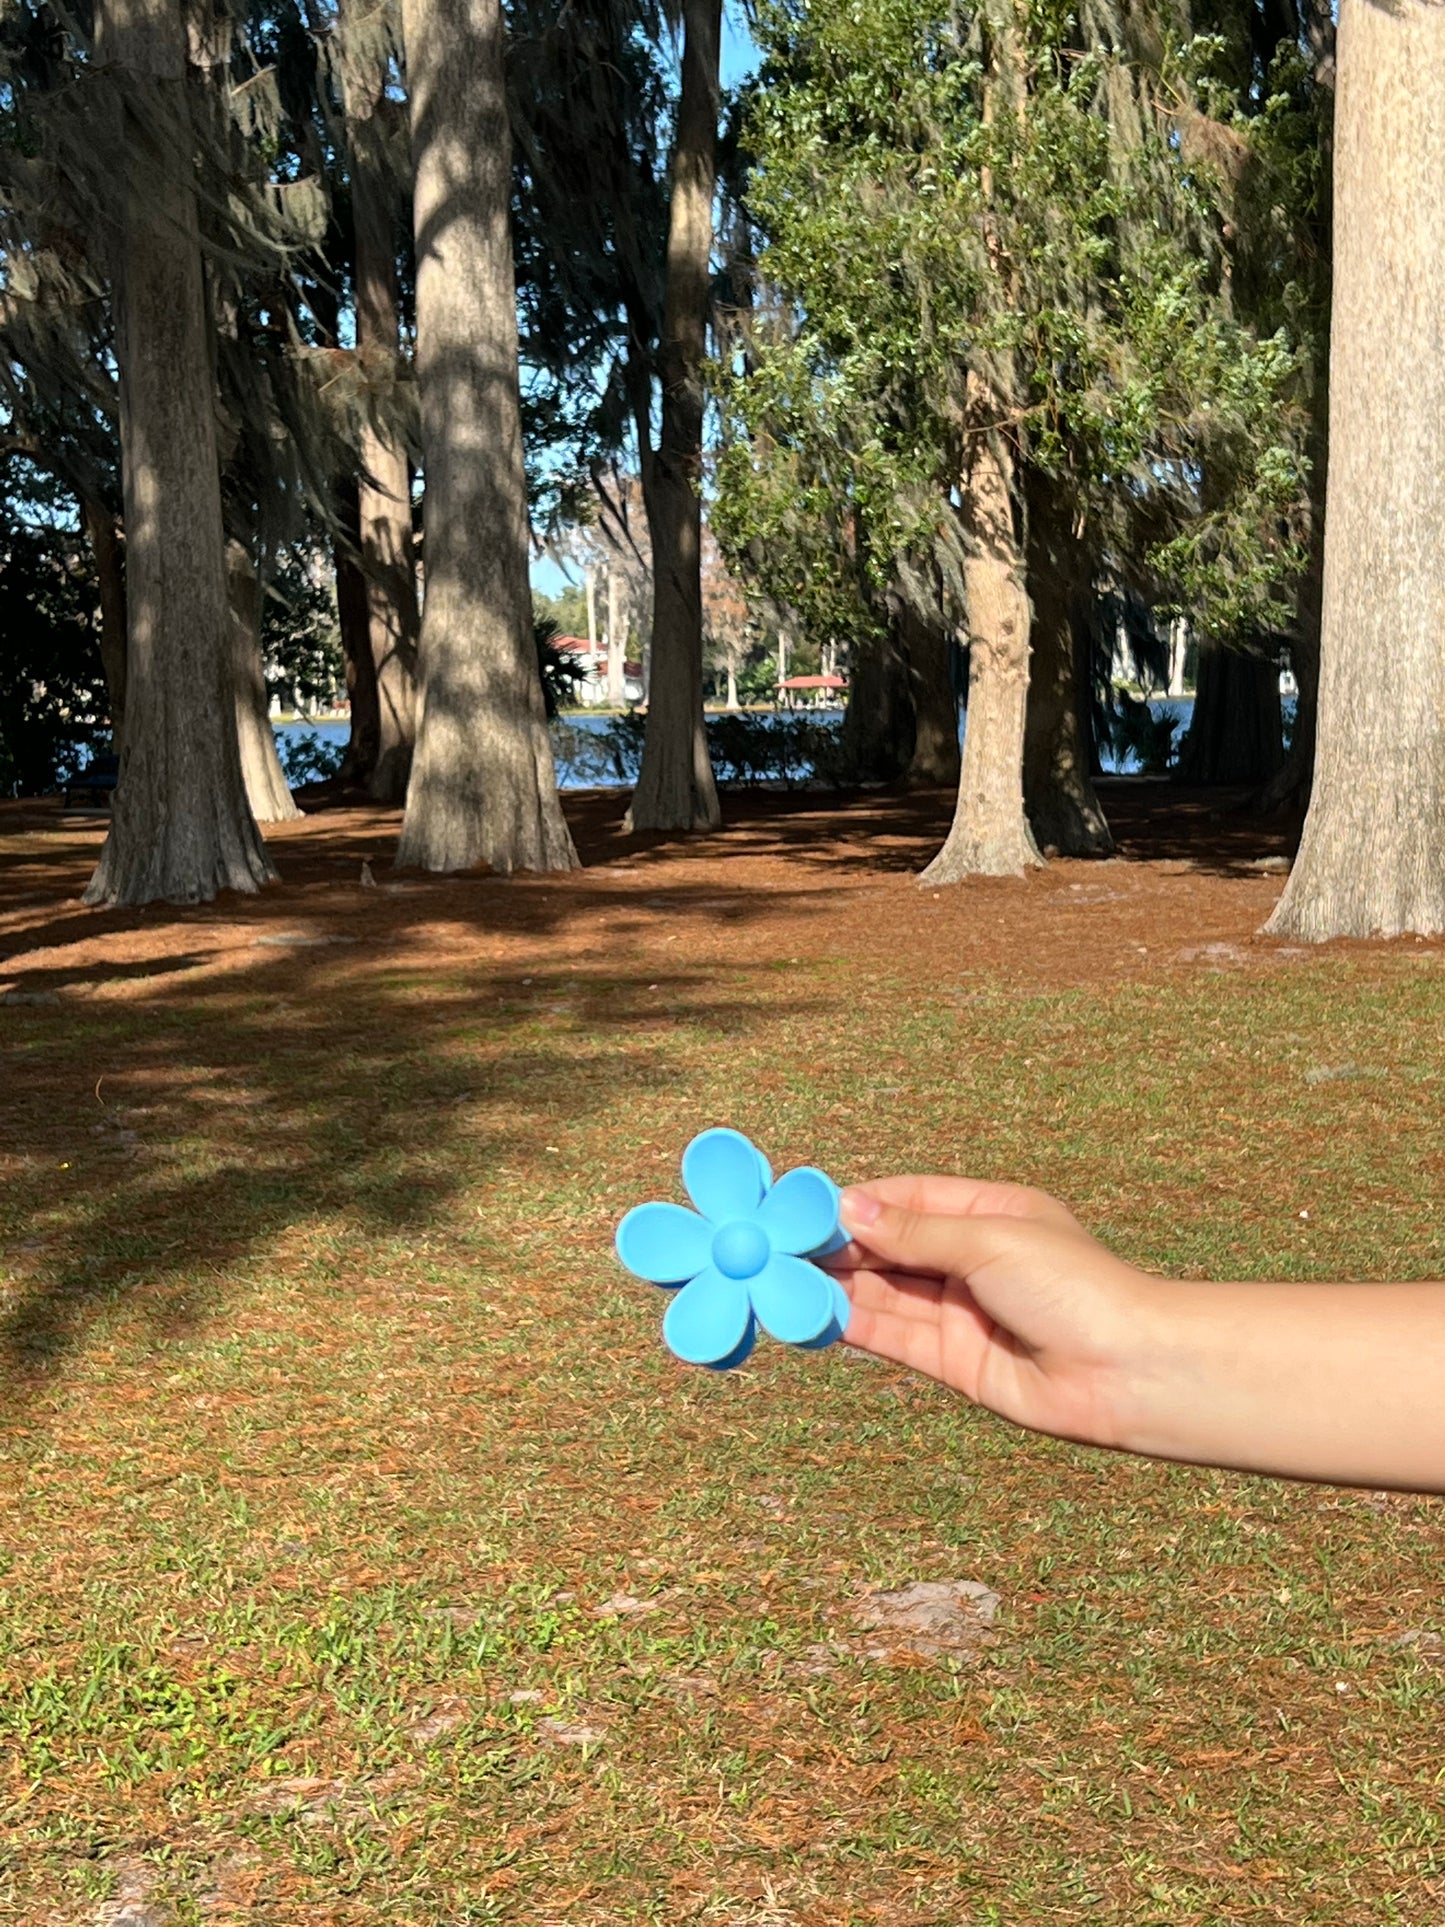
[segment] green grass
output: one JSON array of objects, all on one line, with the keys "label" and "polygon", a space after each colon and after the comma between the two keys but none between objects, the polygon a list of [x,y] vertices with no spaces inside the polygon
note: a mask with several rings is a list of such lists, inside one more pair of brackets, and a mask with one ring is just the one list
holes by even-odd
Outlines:
[{"label": "green grass", "polygon": [[[724,1119],[845,1179],[883,1168],[961,1168],[1046,1182],[1133,1259],[1175,1272],[1240,1276],[1445,1275],[1445,1131],[1438,1087],[1445,981],[1434,957],[1384,954],[1058,990],[983,969],[932,970],[788,936],[787,957],[696,961],[642,921],[621,935],[559,929],[507,946],[265,953],[234,971],[156,976],[129,994],[0,1011],[9,1100],[0,1227],[8,1257],[0,1638],[0,1919],[83,1923],[136,1880],[161,1919],[458,1926],[462,1923],[1007,1924],[1423,1923],[1445,1917],[1445,1670],[1401,1633],[1445,1631],[1445,1511],[1438,1502],[1337,1492],[1129,1461],[1023,1436],[921,1381],[852,1356],[760,1353],[747,1372],[717,1379],[673,1366],[657,1343],[658,1298],[612,1265],[608,1229],[630,1201],[676,1192],[675,1153],[695,1127]],[[1003,1595],[995,1641],[972,1663],[869,1657],[850,1604],[866,1585],[979,1578]],[[653,1610],[599,1618],[618,1592]]]}]

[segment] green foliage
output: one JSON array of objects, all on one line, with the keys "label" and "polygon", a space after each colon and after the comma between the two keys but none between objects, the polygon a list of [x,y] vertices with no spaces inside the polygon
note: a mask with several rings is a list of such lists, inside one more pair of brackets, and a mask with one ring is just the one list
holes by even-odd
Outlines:
[{"label": "green foliage", "polygon": [[298,705],[330,702],[345,683],[345,671],[331,574],[318,567],[316,548],[304,544],[283,549],[271,565],[262,604],[261,630],[268,694]]},{"label": "green foliage", "polygon": [[[1300,560],[1286,523],[1303,490],[1302,423],[1289,398],[1298,357],[1286,327],[1260,340],[1229,313],[1216,180],[1184,159],[1176,128],[1183,69],[1171,54],[1149,68],[1132,55],[1107,11],[1040,4],[998,15],[925,0],[771,0],[758,21],[767,61],[750,103],[751,208],[766,237],[758,274],[768,293],[722,373],[726,431],[713,524],[739,568],[818,633],[848,638],[880,625],[882,598],[898,585],[959,614],[962,539],[957,511],[970,372],[992,396],[993,429],[1064,486],[1088,551],[1188,602],[1200,630],[1277,626],[1283,585]],[[1154,21],[1155,37],[1168,48],[1169,22]]]},{"label": "green foliage", "polygon": [[579,584],[569,583],[556,595],[551,597],[533,589],[532,596],[534,620],[550,622],[555,634],[586,637],[588,633],[588,618],[585,588]]},{"label": "green foliage", "polygon": [[97,642],[98,598],[86,545],[75,532],[36,509],[35,520],[19,519],[11,502],[9,526],[0,533],[0,795],[45,793],[78,769],[97,747],[107,747],[110,728],[108,699]]},{"label": "green foliage", "polygon": [[583,670],[572,656],[557,647],[558,625],[550,616],[534,616],[534,638],[546,712],[549,719],[556,717],[560,708],[576,702],[578,690],[584,678]]},{"label": "green foliage", "polygon": [[[775,711],[709,715],[705,724],[712,765],[719,780],[744,786],[765,785],[794,788],[816,781],[843,786],[843,763],[840,746],[841,725],[837,718],[801,712]],[[559,720],[552,725],[556,760],[574,783],[602,785],[635,783],[640,765],[646,719],[632,711],[597,730]]]},{"label": "green foliage", "polygon": [[1113,689],[1095,724],[1100,750],[1107,752],[1114,769],[1161,776],[1173,763],[1182,726],[1179,718],[1122,689]]},{"label": "green foliage", "polygon": [[346,745],[342,740],[324,736],[315,730],[297,735],[277,735],[278,754],[288,786],[294,788],[301,784],[327,782],[338,774],[345,759]]}]

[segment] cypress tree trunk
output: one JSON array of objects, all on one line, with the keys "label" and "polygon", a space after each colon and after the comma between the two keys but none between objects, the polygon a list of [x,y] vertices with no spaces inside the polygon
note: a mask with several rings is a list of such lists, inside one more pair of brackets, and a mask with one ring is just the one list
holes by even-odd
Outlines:
[{"label": "cypress tree trunk", "polygon": [[622,599],[619,593],[618,572],[614,565],[609,564],[607,578],[607,702],[610,707],[620,709],[625,706],[626,621]]},{"label": "cypress tree trunk", "polygon": [[100,610],[99,648],[106,681],[111,716],[113,749],[119,754],[123,743],[126,700],[127,626],[125,587],[120,535],[115,516],[103,501],[87,494],[79,499],[82,515],[97,574]]},{"label": "cypress tree trunk", "polygon": [[[1295,724],[1285,765],[1261,792],[1259,807],[1267,811],[1309,804],[1316,752],[1321,629],[1323,612],[1324,549],[1329,443],[1329,372],[1327,341],[1319,357],[1307,450],[1309,455],[1310,553],[1298,598],[1291,661],[1297,685]],[[1307,39],[1314,61],[1314,80],[1331,114],[1322,128],[1322,149],[1326,173],[1318,237],[1319,253],[1323,266],[1323,302],[1328,314],[1333,256],[1333,197],[1329,176],[1333,161],[1332,111],[1335,80],[1335,24],[1328,0],[1307,0],[1303,9]]]},{"label": "cypress tree trunk", "polygon": [[[380,411],[368,411],[361,431],[358,516],[377,704],[377,753],[368,778],[370,793],[377,802],[398,803],[404,798],[415,744],[418,611],[413,554],[410,475],[406,449]],[[384,149],[387,61],[371,27],[348,38],[344,80],[353,227],[357,354],[366,374],[385,388],[396,383],[399,357],[399,304],[396,265],[396,231]]]},{"label": "cypress tree trunk", "polygon": [[231,690],[230,638],[210,344],[195,201],[182,164],[190,121],[184,16],[177,0],[103,0],[98,19],[98,57],[124,79],[123,179],[115,254],[114,307],[127,564],[127,703],[121,770],[108,837],[84,901],[96,905],[207,901],[223,888],[251,891],[275,877],[247,802],[242,780]]},{"label": "cypress tree trunk", "polygon": [[907,668],[891,635],[860,637],[852,647],[847,704],[840,733],[840,755],[850,781],[862,784],[894,784],[908,766],[914,744],[914,724],[909,694]]},{"label": "cypress tree trunk", "polygon": [[252,556],[244,543],[233,537],[227,541],[226,554],[231,631],[232,689],[243,782],[252,812],[258,824],[294,820],[303,815],[292,797],[282,769],[273,728],[269,719],[260,634],[260,585]]},{"label": "cypress tree trunk", "polygon": [[1279,774],[1284,761],[1278,663],[1271,657],[1262,657],[1206,642],[1199,649],[1195,704],[1189,729],[1183,741],[1175,774],[1178,781],[1195,785],[1264,784]]},{"label": "cypress tree trunk", "polygon": [[895,621],[907,664],[907,692],[912,704],[913,741],[904,776],[907,787],[957,787],[961,768],[957,698],[949,656],[951,639],[942,620],[925,620],[915,608],[900,599]]},{"label": "cypress tree trunk", "polygon": [[403,0],[415,178],[417,358],[426,482],[426,589],[420,651],[420,720],[397,862],[438,872],[488,865],[498,872],[570,870],[578,862],[558,798],[533,634],[527,562],[527,508],[521,434],[514,277],[510,232],[511,161],[503,76],[503,28],[498,0]]},{"label": "cypress tree trunk", "polygon": [[1043,476],[1028,475],[1027,563],[1031,612],[1031,657],[1025,722],[1024,787],[1027,815],[1035,840],[1047,855],[1105,856],[1115,847],[1091,777],[1092,746],[1081,716],[1085,694],[1079,656],[1087,651],[1079,610],[1089,586],[1088,562],[1076,539],[1066,504]]},{"label": "cypress tree trunk", "polygon": [[1339,17],[1334,186],[1335,247],[1330,367],[1330,442],[1315,786],[1299,855],[1268,930],[1317,942],[1339,936],[1433,934],[1445,929],[1445,546],[1445,343],[1441,328],[1445,262],[1445,100],[1435,78],[1445,69],[1445,8],[1412,0],[1387,9],[1364,0],[1342,0]]},{"label": "cypress tree trunk", "polygon": [[947,841],[919,880],[929,883],[952,883],[971,875],[1019,875],[1041,860],[1025,815],[1022,772],[1029,665],[1030,614],[1023,581],[1024,560],[1015,524],[1014,458],[1003,433],[993,426],[1002,411],[997,399],[970,373],[970,429],[961,510],[968,550],[964,571],[970,640],[969,696],[958,801]]},{"label": "cypress tree trunk", "polygon": [[357,560],[360,543],[359,483],[355,477],[342,477],[337,486],[337,514],[343,530],[331,540],[338,621],[348,695],[350,722],[348,742],[339,777],[343,782],[368,784],[380,755],[380,708],[372,646],[366,579]]},{"label": "cypress tree trunk", "polygon": [[672,182],[665,303],[659,357],[662,398],[661,431],[656,454],[647,454],[646,424],[639,420],[644,496],[651,540],[654,595],[648,713],[639,779],[623,826],[627,830],[702,831],[716,827],[721,815],[702,721],[701,472],[704,406],[703,375],[708,310],[719,99],[721,0],[683,0],[684,52]]}]

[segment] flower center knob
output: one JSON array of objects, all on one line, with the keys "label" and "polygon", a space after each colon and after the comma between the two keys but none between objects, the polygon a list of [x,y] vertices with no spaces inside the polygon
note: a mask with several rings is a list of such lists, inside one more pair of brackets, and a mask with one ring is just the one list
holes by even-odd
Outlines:
[{"label": "flower center knob", "polygon": [[763,1270],[771,1255],[771,1244],[766,1232],[757,1224],[748,1220],[736,1220],[722,1226],[713,1237],[712,1260],[717,1269],[727,1277],[737,1280],[751,1278]]}]

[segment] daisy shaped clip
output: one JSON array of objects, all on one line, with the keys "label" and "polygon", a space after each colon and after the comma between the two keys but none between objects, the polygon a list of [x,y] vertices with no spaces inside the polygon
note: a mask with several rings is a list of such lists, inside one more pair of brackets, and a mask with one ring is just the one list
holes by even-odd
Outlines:
[{"label": "daisy shaped clip", "polygon": [[838,1283],[813,1261],[848,1242],[838,1226],[839,1190],[825,1174],[810,1167],[797,1167],[774,1181],[767,1159],[739,1132],[717,1127],[703,1132],[689,1144],[682,1158],[682,1179],[695,1211],[674,1203],[648,1202],[629,1211],[617,1228],[615,1244],[623,1265],[642,1280],[677,1289],[663,1319],[663,1340],[681,1361],[722,1370],[741,1364],[752,1351],[759,1325],[779,1341],[818,1350],[840,1338],[849,1316],[849,1301]]}]

